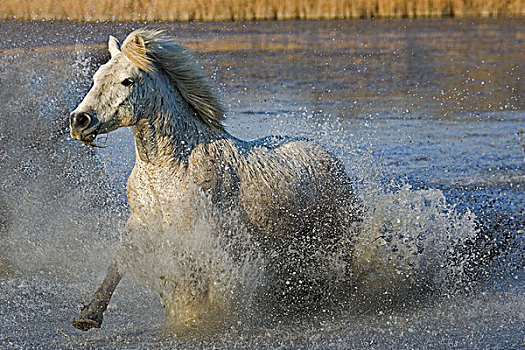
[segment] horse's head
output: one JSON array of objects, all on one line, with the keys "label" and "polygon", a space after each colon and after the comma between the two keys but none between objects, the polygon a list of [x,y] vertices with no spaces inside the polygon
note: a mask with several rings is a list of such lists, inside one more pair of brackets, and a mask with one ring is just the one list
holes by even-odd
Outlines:
[{"label": "horse's head", "polygon": [[[106,64],[102,65],[94,75],[92,88],[74,111],[70,114],[70,133],[73,138],[91,145],[96,136],[100,134],[108,133],[120,127],[133,125],[137,123],[136,102],[141,90],[146,72],[122,53],[120,45],[116,38],[110,36],[108,45],[111,58]],[[138,34],[124,42],[124,45],[132,45],[136,48],[145,48],[143,40]]]},{"label": "horse's head", "polygon": [[91,145],[97,135],[110,132],[120,127],[137,125],[141,119],[154,118],[156,112],[163,110],[165,115],[174,114],[174,104],[187,109],[187,115],[212,129],[223,131],[222,121],[224,116],[224,109],[204,74],[191,55],[185,48],[174,43],[174,39],[164,35],[162,31],[139,29],[129,34],[121,46],[115,37],[110,37],[108,45],[111,59],[95,73],[93,86],[80,104],[70,115],[71,137]]}]

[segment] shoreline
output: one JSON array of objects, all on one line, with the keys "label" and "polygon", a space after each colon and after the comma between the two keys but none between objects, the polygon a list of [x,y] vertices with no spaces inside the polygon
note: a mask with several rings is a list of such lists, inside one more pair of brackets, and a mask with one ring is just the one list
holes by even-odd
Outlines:
[{"label": "shoreline", "polygon": [[324,20],[430,18],[460,18],[525,17],[525,0],[495,1],[487,4],[486,0],[320,0],[316,1],[302,0],[253,0],[247,3],[237,0],[220,0],[211,2],[202,0],[166,0],[162,1],[138,0],[87,0],[81,3],[66,0],[58,2],[50,0],[35,1],[29,0],[4,0],[0,5],[0,20],[44,20],[94,22],[98,21],[117,22],[140,21],[197,22],[261,21],[272,20]]}]

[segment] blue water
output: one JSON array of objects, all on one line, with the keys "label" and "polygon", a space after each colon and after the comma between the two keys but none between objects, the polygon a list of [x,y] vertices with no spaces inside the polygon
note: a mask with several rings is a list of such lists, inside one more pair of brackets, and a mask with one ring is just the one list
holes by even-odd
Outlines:
[{"label": "blue water", "polygon": [[[431,300],[417,300],[397,308],[356,306],[301,318],[287,317],[267,323],[254,319],[212,339],[179,338],[163,329],[163,311],[155,294],[131,278],[124,280],[111,303],[102,329],[83,333],[70,327],[71,320],[101,282],[126,218],[125,182],[134,162],[133,138],[129,130],[120,130],[108,136],[105,149],[91,149],[70,140],[67,134],[67,113],[79,102],[89,86],[92,73],[105,58],[104,44],[109,33],[123,39],[126,33],[144,23],[111,24],[107,23],[0,22],[9,39],[0,42],[0,96],[5,105],[0,114],[0,253],[0,347],[5,348],[352,348],[522,348],[525,344],[524,290],[525,164],[525,105],[522,101],[524,83],[525,21],[520,19],[444,20],[325,21],[242,23],[156,23],[191,49],[219,88],[229,108],[226,128],[238,138],[249,140],[272,134],[313,138],[342,159],[363,201],[379,206],[390,193],[400,202],[389,219],[402,221],[408,207],[428,203],[431,216],[453,212],[460,216],[472,213],[475,237],[460,259],[468,265],[469,280],[459,291],[445,290]],[[443,195],[444,203],[435,212],[430,201]],[[451,227],[460,227],[459,219],[451,215]]]}]

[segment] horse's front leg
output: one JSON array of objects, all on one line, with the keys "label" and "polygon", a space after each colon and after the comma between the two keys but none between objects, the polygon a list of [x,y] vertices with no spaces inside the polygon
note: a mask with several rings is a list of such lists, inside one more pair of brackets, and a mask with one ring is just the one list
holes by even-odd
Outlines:
[{"label": "horse's front leg", "polygon": [[103,320],[103,312],[106,310],[113,293],[124,274],[119,272],[117,264],[114,262],[110,267],[102,284],[95,293],[89,305],[83,307],[79,315],[73,321],[72,325],[79,330],[86,331],[92,328],[100,328]]}]

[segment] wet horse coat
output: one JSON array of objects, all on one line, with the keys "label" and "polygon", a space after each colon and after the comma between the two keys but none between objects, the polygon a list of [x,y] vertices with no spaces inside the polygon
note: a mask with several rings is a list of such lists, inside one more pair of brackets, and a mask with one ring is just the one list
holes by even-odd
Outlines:
[{"label": "wet horse coat", "polygon": [[[131,126],[135,138],[136,162],[127,184],[130,213],[128,228],[130,234],[139,234],[148,228],[149,223],[156,222],[186,230],[194,224],[196,198],[203,195],[219,213],[238,212],[242,224],[250,229],[255,239],[269,245],[292,244],[306,236],[315,238],[319,246],[326,245],[346,233],[358,217],[358,204],[353,193],[351,183],[342,165],[329,153],[315,142],[281,137],[272,137],[250,142],[240,140],[230,135],[223,127],[224,109],[205,76],[185,49],[175,44],[172,39],[157,31],[137,30],[129,35],[121,46],[115,38],[110,37],[109,44],[111,59],[95,73],[93,87],[70,117],[71,137],[92,145],[96,136],[126,126]],[[101,325],[103,313],[123,273],[115,262],[91,302],[74,321],[74,327],[85,330]],[[207,302],[204,296],[200,299],[199,303]]]}]

